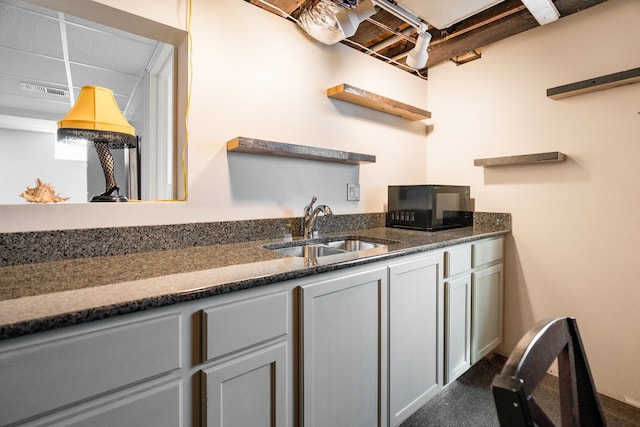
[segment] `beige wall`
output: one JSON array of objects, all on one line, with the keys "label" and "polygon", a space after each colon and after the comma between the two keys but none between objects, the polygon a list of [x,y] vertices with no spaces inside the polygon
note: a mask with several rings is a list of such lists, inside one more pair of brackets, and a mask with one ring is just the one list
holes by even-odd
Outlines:
[{"label": "beige wall", "polygon": [[[430,182],[469,183],[479,211],[512,212],[513,232],[508,244],[506,291],[505,343],[501,349],[507,355],[522,334],[537,321],[549,316],[571,315],[577,318],[599,391],[619,399],[640,405],[640,365],[636,362],[640,351],[640,266],[639,259],[640,225],[636,214],[640,211],[640,83],[562,100],[550,100],[545,89],[640,66],[640,3],[636,0],[612,0],[582,12],[484,48],[481,60],[457,67],[449,62],[430,69],[429,105],[433,112],[434,127],[427,144],[427,177]],[[473,159],[561,150],[569,156],[565,163],[485,169],[473,166]]]},{"label": "beige wall", "polygon": [[[344,82],[423,108],[427,108],[427,82],[342,45],[325,46],[311,40],[294,24],[240,0],[194,0],[192,20],[193,50],[193,83],[188,150],[189,201],[173,203],[130,203],[126,205],[64,204],[42,206],[26,205],[0,206],[0,232],[175,223],[298,216],[314,194],[337,214],[384,211],[387,187],[388,183],[423,182],[426,176],[426,125],[421,122],[414,122],[327,98],[325,89]],[[358,166],[321,162],[241,155],[226,155],[226,141],[241,136],[377,155],[377,163]],[[170,25],[186,28],[186,2],[132,2],[128,0],[101,0],[106,4]],[[354,182],[361,184],[361,202],[346,201],[346,184]]]}]

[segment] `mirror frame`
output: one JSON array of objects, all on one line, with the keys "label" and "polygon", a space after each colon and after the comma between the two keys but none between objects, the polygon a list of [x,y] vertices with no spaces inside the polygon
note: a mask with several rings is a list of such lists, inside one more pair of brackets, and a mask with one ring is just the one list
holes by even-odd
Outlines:
[{"label": "mirror frame", "polygon": [[75,1],[61,0],[26,0],[34,4],[128,32],[173,45],[175,49],[174,76],[174,132],[173,137],[175,154],[173,181],[175,201],[185,201],[187,197],[187,112],[189,76],[189,32],[119,9],[91,0]]}]

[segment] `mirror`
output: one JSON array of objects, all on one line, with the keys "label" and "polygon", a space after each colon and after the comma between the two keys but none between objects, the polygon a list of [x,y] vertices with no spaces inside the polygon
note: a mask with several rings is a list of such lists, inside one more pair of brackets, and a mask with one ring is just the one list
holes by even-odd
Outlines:
[{"label": "mirror", "polygon": [[[163,200],[180,198],[180,176],[183,165],[178,160],[180,123],[175,119],[185,107],[177,108],[183,89],[176,83],[185,70],[178,59],[187,55],[178,51],[186,46],[186,33],[94,2],[0,0],[0,98],[0,204],[29,203],[19,196],[28,187],[35,187],[37,179],[52,185],[61,197],[68,197],[70,203],[82,203],[105,191],[105,178],[93,144],[83,147],[56,142],[57,122],[70,110],[83,85],[101,86],[112,90],[119,107],[130,124],[135,127],[139,141],[138,148],[112,150],[120,193],[133,200]],[[132,29],[126,31],[119,27],[129,24]]]}]

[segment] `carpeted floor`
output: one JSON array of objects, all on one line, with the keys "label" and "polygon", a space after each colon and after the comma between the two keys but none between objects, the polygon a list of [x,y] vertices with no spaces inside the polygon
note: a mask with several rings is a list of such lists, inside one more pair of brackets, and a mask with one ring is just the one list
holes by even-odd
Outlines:
[{"label": "carpeted floor", "polygon": [[[499,373],[506,359],[501,356],[493,355],[479,362],[404,422],[400,427],[422,427],[426,426],[449,427],[486,427],[499,426],[496,410],[490,386],[494,376]],[[605,397],[601,397],[601,403],[608,427],[635,427],[640,426],[640,410]],[[542,383],[535,393],[536,398],[541,405],[546,408],[557,406],[558,394],[556,385],[548,381]],[[559,426],[559,411],[551,416]]]}]

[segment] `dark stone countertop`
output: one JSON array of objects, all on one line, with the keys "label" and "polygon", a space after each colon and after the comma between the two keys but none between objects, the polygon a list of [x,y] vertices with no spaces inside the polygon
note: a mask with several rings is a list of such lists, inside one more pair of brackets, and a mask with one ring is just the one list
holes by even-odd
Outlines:
[{"label": "dark stone countertop", "polygon": [[510,227],[478,224],[471,227],[435,232],[425,232],[382,227],[328,234],[321,237],[345,235],[398,241],[386,247],[317,258],[317,263],[301,258],[287,257],[277,252],[263,248],[264,244],[282,242],[276,239],[212,245],[132,254],[73,259],[0,267],[0,340],[57,328],[222,294],[369,263],[508,233]]}]

